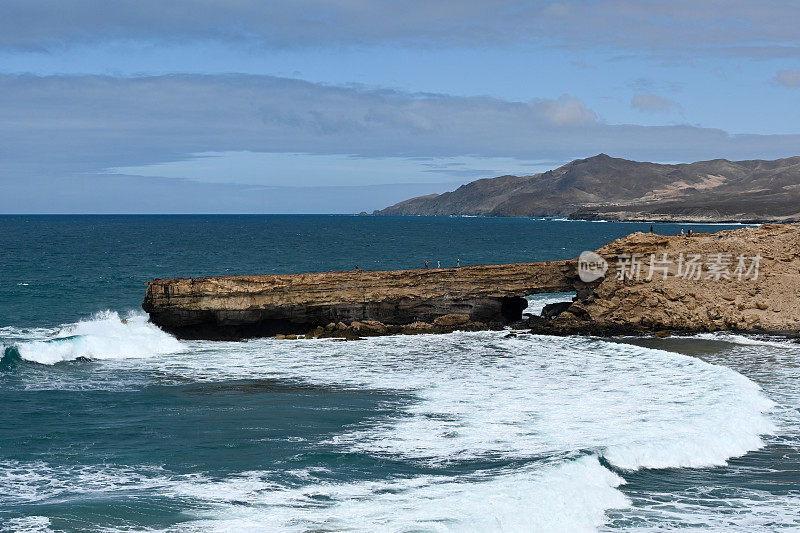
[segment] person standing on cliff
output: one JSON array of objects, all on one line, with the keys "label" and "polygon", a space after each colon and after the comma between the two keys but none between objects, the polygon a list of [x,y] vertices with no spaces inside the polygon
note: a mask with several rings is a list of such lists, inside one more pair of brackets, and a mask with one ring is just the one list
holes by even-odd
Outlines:
[{"label": "person standing on cliff", "polygon": [[425,267],[426,269],[429,268],[429,262],[427,259],[425,262]]},{"label": "person standing on cliff", "polygon": [[440,260],[437,260],[437,269],[440,268],[441,268]]},{"label": "person standing on cliff", "polygon": [[457,258],[457,267],[460,267],[460,258]]},{"label": "person standing on cliff", "polygon": [[653,225],[650,225],[650,233],[652,234],[654,233],[654,229]]}]

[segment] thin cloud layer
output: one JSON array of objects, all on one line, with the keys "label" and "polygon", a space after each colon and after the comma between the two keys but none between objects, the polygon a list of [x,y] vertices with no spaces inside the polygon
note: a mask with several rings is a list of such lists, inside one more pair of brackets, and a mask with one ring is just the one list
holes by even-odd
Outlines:
[{"label": "thin cloud layer", "polygon": [[0,123],[0,154],[6,170],[0,179],[9,179],[11,169],[19,173],[96,172],[106,169],[181,160],[195,153],[233,151],[347,154],[364,157],[413,157],[474,156],[561,160],[603,152],[631,158],[665,161],[720,157],[745,158],[793,155],[800,140],[798,135],[730,135],[720,130],[687,126],[655,126],[613,125],[602,123],[582,101],[570,96],[527,103],[484,97],[462,97],[336,87],[267,76],[207,76],[195,75],[125,78],[90,76],[41,77],[0,75]]},{"label": "thin cloud layer", "polygon": [[800,87],[800,71],[786,70],[781,70],[775,75],[774,81],[778,84],[787,87]]},{"label": "thin cloud layer", "polygon": [[491,0],[464,0],[454,10],[452,1],[441,0],[395,2],[390,0],[296,0],[292,2],[177,0],[165,2],[150,0],[70,0],[4,0],[0,5],[0,47],[43,49],[70,44],[122,39],[171,41],[176,40],[213,40],[254,44],[267,47],[311,47],[337,45],[367,46],[390,43],[432,47],[503,44],[523,42],[573,47],[598,46],[621,49],[668,50],[703,48],[710,52],[759,56],[769,55],[796,56],[800,39],[796,23],[800,16],[800,4],[792,1],[754,2],[747,0],[663,0],[645,3],[638,0],[573,0],[553,1]]},{"label": "thin cloud layer", "polygon": [[649,113],[667,113],[679,108],[678,104],[672,100],[656,94],[637,94],[632,97],[631,103],[631,107],[639,111]]},{"label": "thin cloud layer", "polygon": [[540,99],[533,103],[533,110],[548,123],[553,126],[558,127],[573,127],[590,126],[596,124],[597,120],[597,116],[595,112],[588,108],[584,102],[577,98],[567,95],[562,95],[559,99],[555,100],[549,99]]}]

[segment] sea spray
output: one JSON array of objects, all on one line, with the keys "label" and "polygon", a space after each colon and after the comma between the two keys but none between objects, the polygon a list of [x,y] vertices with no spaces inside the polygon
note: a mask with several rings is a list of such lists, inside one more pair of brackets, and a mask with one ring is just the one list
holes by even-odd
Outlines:
[{"label": "sea spray", "polygon": [[60,362],[81,359],[115,359],[149,357],[177,353],[185,349],[183,344],[148,321],[145,313],[132,313],[123,319],[117,312],[105,311],[94,315],[89,319],[66,326],[55,332],[49,338],[16,343],[11,349],[23,360],[50,365]]},{"label": "sea spray", "polygon": [[[772,405],[754,383],[731,370],[679,354],[594,339],[542,337],[518,333],[515,338],[489,331],[438,336],[384,337],[345,343],[330,340],[284,341],[261,339],[243,343],[188,342],[179,346],[184,350],[133,360],[121,357],[103,364],[117,376],[129,368],[190,381],[221,383],[231,380],[277,380],[310,383],[327,390],[399,391],[411,399],[394,411],[363,424],[342,427],[310,449],[312,458],[332,453],[373,464],[375,460],[403,466],[398,473],[353,480],[341,474],[336,461],[324,464],[335,473],[298,479],[280,471],[242,471],[216,477],[144,470],[141,464],[131,476],[114,471],[88,472],[98,490],[81,498],[102,498],[132,490],[138,494],[169,495],[171,505],[194,501],[187,513],[193,519],[172,530],[251,529],[267,522],[283,529],[474,531],[592,531],[606,522],[608,510],[625,508],[629,502],[622,490],[627,470],[724,464],[729,458],[763,446],[761,436],[773,430],[768,414]],[[61,330],[60,338],[105,334],[107,316]],[[76,473],[54,471],[50,476],[73,480]],[[134,324],[111,324],[113,331]],[[67,484],[59,498],[72,493]]]}]

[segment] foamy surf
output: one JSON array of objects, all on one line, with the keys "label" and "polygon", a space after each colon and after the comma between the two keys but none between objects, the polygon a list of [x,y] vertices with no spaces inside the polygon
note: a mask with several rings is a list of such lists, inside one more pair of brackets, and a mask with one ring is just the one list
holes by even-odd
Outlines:
[{"label": "foamy surf", "polygon": [[584,456],[538,468],[525,467],[516,471],[484,472],[457,477],[429,475],[360,482],[332,482],[319,479],[308,473],[302,476],[308,482],[299,485],[275,483],[275,471],[254,471],[238,473],[221,480],[198,474],[173,475],[156,469],[137,470],[117,467],[52,467],[44,463],[0,463],[8,472],[0,480],[6,497],[13,501],[34,501],[42,504],[69,498],[113,498],[136,491],[152,491],[166,497],[195,502],[196,509],[187,513],[192,519],[172,527],[167,531],[263,531],[266,525],[274,531],[464,531],[593,532],[606,521],[605,510],[626,507],[630,501],[617,489],[625,480],[601,466],[596,456]]},{"label": "foamy surf", "polygon": [[[394,372],[364,372],[364,360],[343,362],[344,354],[334,360],[342,367],[338,382],[362,379],[364,385],[376,388],[410,387],[421,399],[407,408],[404,415],[379,426],[334,437],[335,444],[345,444],[361,452],[404,457],[437,463],[494,456],[521,458],[573,450],[593,450],[619,469],[719,466],[731,458],[764,446],[760,436],[776,430],[767,414],[773,405],[753,382],[731,370],[679,354],[595,340],[525,336],[507,339],[481,333],[410,340],[414,354],[422,351],[420,344],[439,353],[438,358],[426,358],[424,364],[398,361],[388,341],[377,340],[373,346],[362,346],[380,369],[392,368]],[[328,381],[327,370],[307,369],[313,380]],[[459,352],[471,340],[471,350]]]},{"label": "foamy surf", "polygon": [[251,501],[254,505],[246,507],[230,505],[199,514],[198,519],[176,527],[174,531],[259,531],[267,524],[280,531],[366,531],[555,532],[576,533],[596,531],[606,520],[605,510],[626,507],[630,501],[617,489],[625,480],[600,465],[595,456],[584,457],[539,469],[528,468],[493,475],[485,474],[455,478],[444,476],[424,476],[384,481],[349,483],[321,483],[294,488],[283,487],[264,492],[263,473],[247,473],[219,483],[176,485],[176,491],[184,497],[213,498],[220,504],[233,504],[238,501]]},{"label": "foamy surf", "polygon": [[797,345],[794,341],[787,339],[761,337],[725,332],[716,332],[712,333],[699,333],[687,336],[683,336],[680,338],[690,338],[719,341],[728,342],[734,344],[756,346],[769,346],[782,348],[787,346],[787,344],[792,344]]},{"label": "foamy surf", "polygon": [[132,313],[123,319],[117,312],[105,311],[96,314],[89,319],[66,326],[53,332],[47,337],[42,338],[42,330],[35,331],[37,339],[14,344],[11,348],[15,350],[21,359],[47,365],[84,358],[89,359],[116,359],[149,357],[172,354],[184,351],[185,347],[181,342],[149,322],[146,313]]},{"label": "foamy surf", "polygon": [[[769,416],[773,405],[755,383],[729,369],[676,353],[585,338],[564,338],[484,332],[372,338],[357,342],[314,340],[290,342],[266,338],[243,343],[189,342],[183,345],[141,319],[122,324],[117,316],[104,315],[61,331],[61,340],[76,336],[123,339],[107,366],[118,374],[130,367],[182,380],[213,383],[265,379],[309,383],[329,389],[395,391],[412,398],[394,413],[364,424],[343,427],[320,445],[350,456],[371,457],[407,465],[425,465],[441,470],[454,465],[486,464],[485,469],[453,475],[391,475],[368,481],[335,481],[312,475],[289,483],[275,482],[288,473],[244,472],[213,480],[200,475],[180,476],[164,472],[86,471],[94,495],[151,491],[192,503],[194,520],[169,528],[174,531],[250,531],[272,523],[278,530],[499,531],[593,531],[607,523],[609,510],[623,510],[630,504],[623,487],[627,473],[643,469],[690,468],[724,465],[729,459],[763,447],[762,437],[776,430]],[[75,479],[75,471],[63,475],[38,468],[45,477]],[[142,333],[135,350],[126,348],[134,331]],[[149,357],[128,362],[127,357],[142,357],[142,346],[152,346]],[[65,482],[57,498],[73,491]],[[21,484],[37,492],[39,483]],[[45,361],[44,352],[32,352]]]}]

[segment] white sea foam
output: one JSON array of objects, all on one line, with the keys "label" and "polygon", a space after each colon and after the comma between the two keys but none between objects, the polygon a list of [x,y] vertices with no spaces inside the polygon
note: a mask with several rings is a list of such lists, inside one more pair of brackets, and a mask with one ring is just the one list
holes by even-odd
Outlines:
[{"label": "white sea foam", "polygon": [[572,301],[575,294],[568,292],[563,292],[559,293],[546,293],[527,296],[528,306],[524,311],[526,313],[530,313],[536,316],[540,316],[544,307],[549,304]]},{"label": "white sea foam", "polygon": [[186,375],[202,380],[275,378],[301,380],[329,386],[397,390],[414,394],[419,400],[408,405],[400,416],[333,437],[331,443],[358,451],[442,463],[457,460],[502,456],[519,458],[577,450],[593,450],[623,469],[725,465],[726,459],[763,446],[760,436],[776,430],[767,413],[773,405],[753,382],[731,370],[688,356],[641,347],[582,338],[560,338],[526,335],[506,339],[491,331],[438,336],[382,337],[357,342],[260,340],[247,343],[190,343],[192,353],[148,361],[164,375]]},{"label": "white sea foam", "polygon": [[200,474],[171,475],[156,469],[141,472],[119,467],[51,467],[45,463],[0,463],[0,484],[6,502],[46,502],[79,496],[83,501],[133,492],[146,493],[193,502],[195,520],[174,526],[170,531],[263,531],[266,526],[275,531],[497,531],[572,532],[593,531],[604,522],[606,509],[626,507],[629,501],[617,488],[624,480],[601,466],[595,456],[585,456],[539,468],[527,468],[492,475],[481,473],[458,477],[429,475],[385,480],[351,482],[328,482],[312,478],[308,484],[297,486],[280,485],[274,481],[275,472],[261,471],[243,472],[219,481]]},{"label": "white sea foam", "polygon": [[59,499],[77,495],[104,494],[108,495],[116,491],[131,490],[163,489],[173,482],[157,468],[150,468],[146,470],[108,466],[81,465],[71,466],[62,465],[55,467],[41,461],[26,463],[15,461],[0,461],[0,501],[7,504],[24,502],[33,503]]},{"label": "white sea foam", "polygon": [[[723,465],[729,458],[763,446],[759,435],[775,430],[766,413],[773,406],[754,383],[728,369],[682,355],[639,347],[585,339],[524,336],[506,339],[491,333],[465,333],[452,335],[370,339],[359,343],[258,341],[249,344],[239,360],[250,376],[266,371],[270,376],[298,378],[324,384],[412,391],[418,398],[398,417],[373,426],[333,437],[332,443],[368,453],[438,462],[500,456],[519,458],[587,448],[605,456],[613,465],[626,469]],[[205,358],[203,372],[240,374],[232,366],[216,367]]]},{"label": "white sea foam", "polygon": [[776,338],[770,339],[723,332],[715,332],[711,333],[700,333],[689,336],[684,336],[684,338],[696,338],[708,340],[714,340],[727,342],[735,344],[757,346],[762,346],[785,347],[788,345],[793,345],[797,346],[797,343],[789,339],[782,339]]},{"label": "white sea foam", "polygon": [[698,530],[722,533],[740,533],[788,531],[800,531],[800,494],[777,495],[769,491],[740,487],[719,491],[716,495],[706,487],[694,487],[690,489],[672,493],[650,492],[643,498],[634,498],[634,505],[626,509],[612,512],[614,520],[608,530],[619,529],[637,533],[685,530]]},{"label": "white sea foam", "polygon": [[203,531],[260,531],[267,523],[277,531],[469,531],[584,532],[593,531],[604,522],[606,509],[628,506],[628,499],[616,488],[624,482],[621,478],[601,466],[596,457],[586,457],[534,470],[525,469],[493,476],[474,476],[459,478],[440,476],[425,476],[387,481],[327,484],[323,483],[298,488],[262,491],[258,473],[251,473],[222,483],[203,485],[194,484],[177,488],[188,491],[183,496],[212,498],[221,503],[246,500],[254,504],[248,507],[227,506],[201,514],[198,520],[179,526],[176,530]]},{"label": "white sea foam", "polygon": [[[274,379],[299,380],[330,387],[391,390],[414,396],[400,414],[344,430],[327,442],[341,451],[443,466],[464,461],[510,459],[524,465],[513,470],[477,472],[467,476],[421,476],[349,483],[332,483],[309,477],[298,487],[283,486],[264,473],[242,473],[217,482],[198,476],[161,476],[134,481],[130,488],[156,486],[159,493],[205,502],[207,509],[179,529],[252,531],[268,523],[280,530],[462,530],[589,531],[603,524],[606,510],[627,505],[618,487],[624,480],[601,465],[600,456],[621,470],[724,465],[728,459],[763,446],[761,436],[776,431],[768,415],[773,405],[753,382],[727,368],[679,354],[586,338],[561,338],[527,335],[506,338],[503,332],[466,333],[374,338],[358,342],[257,340],[245,343],[188,342],[188,352],[180,353],[182,345],[164,341],[167,350],[150,349],[149,354],[171,354],[135,361],[136,368],[156,371],[162,381],[173,375],[178,380]],[[69,333],[87,335],[87,328],[105,332],[130,325],[155,339],[164,334],[145,323],[103,326],[110,318],[100,318]],[[105,362],[115,369],[134,363],[122,357]],[[112,473],[110,477],[109,487],[119,486]],[[114,353],[144,353],[141,348]]]},{"label": "white sea foam", "polygon": [[43,533],[53,531],[50,527],[50,519],[43,516],[28,516],[24,517],[13,518],[4,524],[0,524],[0,531],[7,531],[17,533]]},{"label": "white sea foam", "polygon": [[149,322],[146,313],[134,313],[123,319],[115,312],[106,311],[96,314],[91,318],[65,327],[54,333],[48,338],[41,338],[41,330],[34,331],[35,339],[15,344],[21,359],[48,365],[80,358],[101,359],[138,358],[177,353],[185,350],[184,345]]}]

